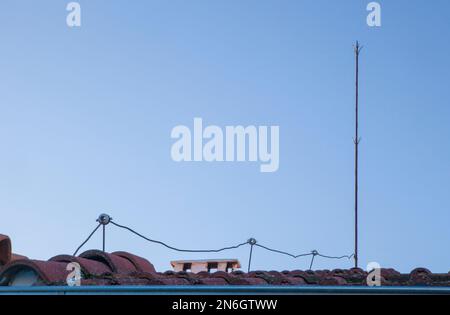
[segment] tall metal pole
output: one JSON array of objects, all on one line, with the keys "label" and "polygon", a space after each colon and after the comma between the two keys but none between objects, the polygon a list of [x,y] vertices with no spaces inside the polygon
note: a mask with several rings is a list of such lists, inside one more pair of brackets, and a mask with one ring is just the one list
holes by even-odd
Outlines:
[{"label": "tall metal pole", "polygon": [[354,47],[356,63],[356,96],[355,100],[356,104],[355,109],[355,136],[354,140],[355,148],[355,213],[354,217],[355,221],[355,245],[354,254],[355,268],[358,268],[358,148],[360,140],[358,132],[358,122],[359,124],[358,118],[358,114],[359,107],[358,109],[359,93],[359,54],[362,48],[357,41]]}]

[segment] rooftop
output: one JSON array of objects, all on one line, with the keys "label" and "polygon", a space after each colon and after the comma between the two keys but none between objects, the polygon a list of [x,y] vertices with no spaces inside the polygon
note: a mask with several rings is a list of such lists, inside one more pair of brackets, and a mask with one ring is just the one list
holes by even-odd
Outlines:
[{"label": "rooftop", "polygon": [[[145,258],[123,251],[108,253],[98,250],[88,250],[77,256],[67,255],[60,255],[53,257],[46,261],[30,259],[24,256],[13,254],[11,250],[11,241],[8,236],[0,235],[0,286],[67,286],[67,278],[73,269],[67,267],[69,263],[78,263],[81,270],[81,286],[195,286],[199,285],[208,286],[300,286],[304,287],[331,286],[360,287],[368,286],[366,280],[368,272],[358,268],[346,269],[324,270],[260,271],[245,272],[238,270],[230,272],[221,271],[211,272],[203,271],[196,273],[181,271],[171,271],[157,272],[151,262]],[[381,269],[381,285],[409,287],[414,286],[450,287],[450,273],[433,273],[424,268],[417,268],[409,273],[401,273],[393,269]]]}]

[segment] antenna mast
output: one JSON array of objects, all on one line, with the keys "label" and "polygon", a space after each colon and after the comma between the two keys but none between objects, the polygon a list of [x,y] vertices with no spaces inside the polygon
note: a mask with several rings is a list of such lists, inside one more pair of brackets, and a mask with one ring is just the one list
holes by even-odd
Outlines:
[{"label": "antenna mast", "polygon": [[354,254],[355,268],[358,268],[358,148],[360,141],[358,130],[358,113],[359,107],[358,109],[359,94],[358,96],[359,90],[359,55],[362,48],[357,41],[354,47],[356,66],[356,95],[355,102],[356,100],[355,113],[355,136],[354,140],[355,148],[355,216],[354,214],[355,222],[355,245]]}]

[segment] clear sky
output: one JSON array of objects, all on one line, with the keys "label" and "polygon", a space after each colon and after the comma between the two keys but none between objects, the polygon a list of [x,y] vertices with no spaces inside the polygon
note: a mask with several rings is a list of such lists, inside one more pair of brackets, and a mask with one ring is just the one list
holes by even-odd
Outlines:
[{"label": "clear sky", "polygon": [[[438,273],[450,271],[450,142],[450,101],[449,86],[450,64],[450,1],[444,0],[379,1],[382,6],[382,27],[370,28],[366,23],[368,0],[337,1],[261,0],[80,1],[82,27],[70,29],[66,24],[66,4],[70,1],[0,1],[0,233],[11,235],[15,252],[43,260],[62,253],[71,254],[95,227],[98,214],[109,212],[116,222],[130,226],[146,235],[181,248],[216,248],[240,243],[252,236],[266,246],[297,253],[317,250],[330,256],[353,253],[353,204],[354,58],[352,44],[358,39],[365,47],[361,54],[360,237],[360,261],[362,268],[372,261],[407,272],[420,265]],[[180,124],[192,127],[194,117],[201,117],[206,125],[278,125],[280,129],[280,169],[274,173],[260,173],[258,163],[175,163],[170,156],[172,128]],[[107,226],[107,251],[126,250],[148,258],[159,271],[170,269],[170,259],[238,258],[246,269],[249,247],[214,255],[178,253],[144,241],[118,228]],[[255,248],[252,269],[277,270],[309,268],[309,259],[292,259]],[[316,259],[314,269],[349,268],[353,262]],[[97,233],[84,249],[101,248],[101,234]]]}]

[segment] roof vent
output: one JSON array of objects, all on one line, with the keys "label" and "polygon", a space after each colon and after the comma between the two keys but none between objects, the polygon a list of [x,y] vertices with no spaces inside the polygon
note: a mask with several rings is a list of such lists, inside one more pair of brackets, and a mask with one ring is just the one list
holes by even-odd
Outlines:
[{"label": "roof vent", "polygon": [[240,262],[236,259],[218,259],[214,260],[183,260],[171,261],[171,264],[175,272],[185,271],[194,273],[205,272],[213,272],[217,271],[230,272],[234,271],[236,269],[241,268]]}]

